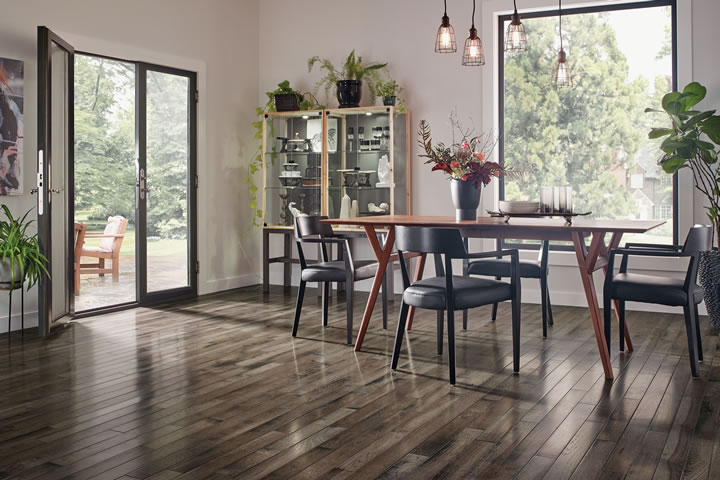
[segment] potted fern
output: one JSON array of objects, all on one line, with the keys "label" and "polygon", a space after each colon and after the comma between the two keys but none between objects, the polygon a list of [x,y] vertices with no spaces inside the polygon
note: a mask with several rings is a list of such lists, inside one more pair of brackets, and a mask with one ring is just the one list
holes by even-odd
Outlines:
[{"label": "potted fern", "polygon": [[720,328],[720,252],[716,246],[720,241],[720,171],[717,167],[720,141],[720,117],[714,109],[703,111],[692,108],[706,97],[707,89],[698,82],[692,82],[685,87],[682,92],[669,92],[662,99],[662,111],[649,108],[645,111],[666,113],[670,121],[670,127],[653,128],[647,136],[651,139],[665,138],[659,146],[663,153],[659,163],[667,174],[673,174],[685,167],[692,172],[695,188],[705,197],[707,214],[713,229],[713,249],[702,254],[700,265],[700,280],[703,287],[705,301],[713,328]]},{"label": "potted fern", "polygon": [[32,224],[32,220],[26,220],[31,210],[19,218],[14,217],[6,205],[0,206],[8,220],[0,220],[0,283],[9,284],[11,289],[20,288],[27,279],[28,288],[32,287],[43,273],[48,274],[46,266],[48,260],[40,251],[37,234],[27,235],[27,229]]},{"label": "potted fern", "polygon": [[387,64],[372,63],[364,64],[361,56],[356,56],[352,49],[341,69],[337,69],[329,59],[325,59],[315,56],[308,60],[308,72],[312,71],[313,67],[319,63],[320,67],[325,73],[316,86],[316,91],[322,87],[328,96],[334,86],[336,89],[336,94],[340,108],[358,107],[360,102],[362,93],[362,80],[366,78],[372,99],[377,98],[376,85],[380,78],[379,73]]}]

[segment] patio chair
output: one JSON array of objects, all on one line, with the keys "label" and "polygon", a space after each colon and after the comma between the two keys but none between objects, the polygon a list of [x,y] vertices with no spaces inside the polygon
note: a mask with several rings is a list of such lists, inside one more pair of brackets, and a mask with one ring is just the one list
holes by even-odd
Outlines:
[{"label": "patio chair", "polygon": [[80,288],[80,266],[83,246],[86,233],[86,224],[78,222],[74,222],[74,236],[75,240],[74,247],[74,294],[79,296]]},{"label": "patio chair", "polygon": [[[119,254],[125,234],[128,223],[128,219],[121,216],[108,217],[108,222],[103,232],[85,232],[84,239],[97,238],[101,238],[99,246],[95,247],[82,245],[80,256],[85,257],[96,258],[98,263],[80,263],[79,274],[75,274],[78,283],[80,274],[97,274],[102,277],[107,273],[112,273],[112,280],[115,282],[119,281]],[[106,259],[112,262],[111,268],[106,268],[105,263]],[[78,287],[75,292],[79,291]]]}]

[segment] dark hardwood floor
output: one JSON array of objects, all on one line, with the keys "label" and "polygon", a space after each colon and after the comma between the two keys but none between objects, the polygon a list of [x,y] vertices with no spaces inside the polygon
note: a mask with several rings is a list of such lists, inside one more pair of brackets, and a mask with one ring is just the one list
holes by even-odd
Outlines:
[{"label": "dark hardwood floor", "polygon": [[[345,344],[344,297],[332,297],[330,327],[321,328],[319,301],[309,289],[297,340],[290,337],[295,292],[276,288],[265,296],[257,286],[161,308],[132,310],[80,321],[43,340],[0,337],[4,353],[0,365],[0,478],[44,479],[290,479],[368,478],[399,479],[460,478],[580,479],[651,478],[720,478],[720,357],[717,340],[702,317],[705,358],[699,379],[691,379],[681,315],[629,312],[628,319],[636,351],[620,355],[613,344],[614,383],[605,382],[586,309],[555,307],[555,324],[546,340],[541,337],[540,311],[537,305],[523,305],[521,374],[513,376],[509,305],[501,305],[497,323],[489,322],[490,308],[480,308],[471,313],[468,332],[457,331],[458,386],[448,386],[447,358],[436,356],[434,312],[418,311],[413,331],[407,336],[397,373],[389,369],[398,301],[394,302],[387,332],[376,314],[360,354]],[[359,323],[365,297],[359,294],[355,311]]]}]

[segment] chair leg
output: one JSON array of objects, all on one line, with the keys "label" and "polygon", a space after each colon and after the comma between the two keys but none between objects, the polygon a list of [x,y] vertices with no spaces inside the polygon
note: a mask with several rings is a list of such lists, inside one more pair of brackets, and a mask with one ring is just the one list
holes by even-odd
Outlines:
[{"label": "chair leg", "polygon": [[541,307],[542,313],[542,325],[543,337],[546,338],[547,336],[548,317],[547,306],[547,277],[541,277],[540,280]]},{"label": "chair leg", "polygon": [[696,330],[697,342],[697,347],[698,361],[703,362],[703,352],[701,336],[701,331],[699,321],[698,304],[694,304],[694,313]]},{"label": "chair leg", "polygon": [[382,307],[382,321],[383,329],[387,330],[387,318],[388,296],[388,273],[387,270],[383,278],[381,287],[382,291],[381,293]]},{"label": "chair leg", "polygon": [[75,264],[74,277],[74,282],[75,288],[74,295],[78,297],[80,290],[80,267],[79,263]]},{"label": "chair leg", "polygon": [[550,298],[549,289],[547,289],[546,292],[546,302],[548,314],[548,324],[549,326],[553,326],[554,324],[552,311],[552,307]]},{"label": "chair leg", "polygon": [[604,335],[608,350],[608,354],[610,354],[611,346],[611,325],[612,303],[612,297],[608,294],[604,294],[603,300],[604,330]]},{"label": "chair leg", "polygon": [[455,349],[454,320],[454,309],[449,305],[447,312],[447,324],[448,346],[448,358],[450,381],[450,385],[455,385],[456,381]]},{"label": "chair leg", "polygon": [[519,372],[520,362],[520,338],[521,316],[521,302],[518,294],[513,296],[511,305],[512,309],[512,323],[513,357],[513,370],[516,374]]},{"label": "chair leg", "polygon": [[[98,268],[100,269],[104,269],[105,267],[105,260],[104,258],[100,258],[99,260],[98,258]],[[99,273],[100,278],[101,277],[104,277],[104,273]]]},{"label": "chair leg", "polygon": [[437,310],[437,349],[438,355],[442,355],[443,351],[443,344],[444,340],[443,336],[444,310]]},{"label": "chair leg", "polygon": [[[491,316],[492,321],[496,321],[497,316],[498,304],[499,303],[494,303],[492,307],[492,318]],[[495,279],[499,281],[502,280],[502,277],[495,277]]]},{"label": "chair leg", "polygon": [[[626,314],[625,301],[619,301],[619,316],[619,350],[623,353],[625,350],[625,326]],[[610,343],[608,340],[608,347],[610,347]],[[610,312],[610,309],[607,310]]]},{"label": "chair leg", "polygon": [[118,282],[119,280],[119,258],[116,257],[112,259],[112,278],[113,282]]},{"label": "chair leg", "polygon": [[329,298],[330,282],[323,282],[322,297],[322,326],[324,327],[328,325],[328,308]]},{"label": "chair leg", "polygon": [[305,280],[300,282],[300,283],[296,305],[296,309],[293,327],[292,334],[293,337],[296,337],[297,332],[299,324],[300,317],[305,290],[306,284]]},{"label": "chair leg", "polygon": [[696,349],[697,345],[696,325],[695,321],[694,308],[688,305],[683,306],[688,344],[688,351],[690,359],[691,373],[694,378],[699,376],[698,370],[697,355]]},{"label": "chair leg", "polygon": [[401,305],[397,328],[396,335],[391,364],[391,367],[394,371],[397,367],[398,361],[404,333],[408,315],[409,306],[403,301]]},{"label": "chair leg", "polygon": [[347,321],[346,342],[348,345],[352,344],[353,322],[353,304],[354,284],[352,280],[347,281],[345,286],[346,290],[347,313],[346,311]]},{"label": "chair leg", "polygon": [[468,316],[468,311],[467,309],[462,311],[462,326],[463,330],[467,330]]}]

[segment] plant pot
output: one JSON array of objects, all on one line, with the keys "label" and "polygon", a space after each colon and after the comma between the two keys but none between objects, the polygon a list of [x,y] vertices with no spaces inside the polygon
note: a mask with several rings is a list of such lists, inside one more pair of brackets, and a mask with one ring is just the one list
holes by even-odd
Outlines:
[{"label": "plant pot", "polygon": [[[6,258],[5,260],[0,260],[0,284],[10,284],[13,278],[12,275],[11,263],[9,259]],[[18,287],[22,284],[22,275],[20,265],[19,263],[16,263],[14,268],[15,272],[14,276],[15,286]]]},{"label": "plant pot", "polygon": [[277,112],[295,111],[299,110],[298,98],[296,94],[280,94],[274,95],[274,99]]},{"label": "plant pot", "polygon": [[475,187],[474,183],[452,178],[450,182],[451,184],[451,198],[456,210],[456,221],[467,220],[476,220],[477,216],[477,211],[480,201],[482,188]]},{"label": "plant pot", "polygon": [[395,106],[396,102],[396,96],[386,96],[384,97],[383,98],[383,105],[388,106]]},{"label": "plant pot", "polygon": [[362,91],[362,82],[358,80],[341,80],[336,83],[337,90],[336,93],[340,108],[345,108],[358,107],[361,99]]},{"label": "plant pot", "polygon": [[702,253],[699,268],[699,279],[704,291],[704,298],[711,324],[713,328],[720,329],[720,250],[712,250],[707,252]]}]

